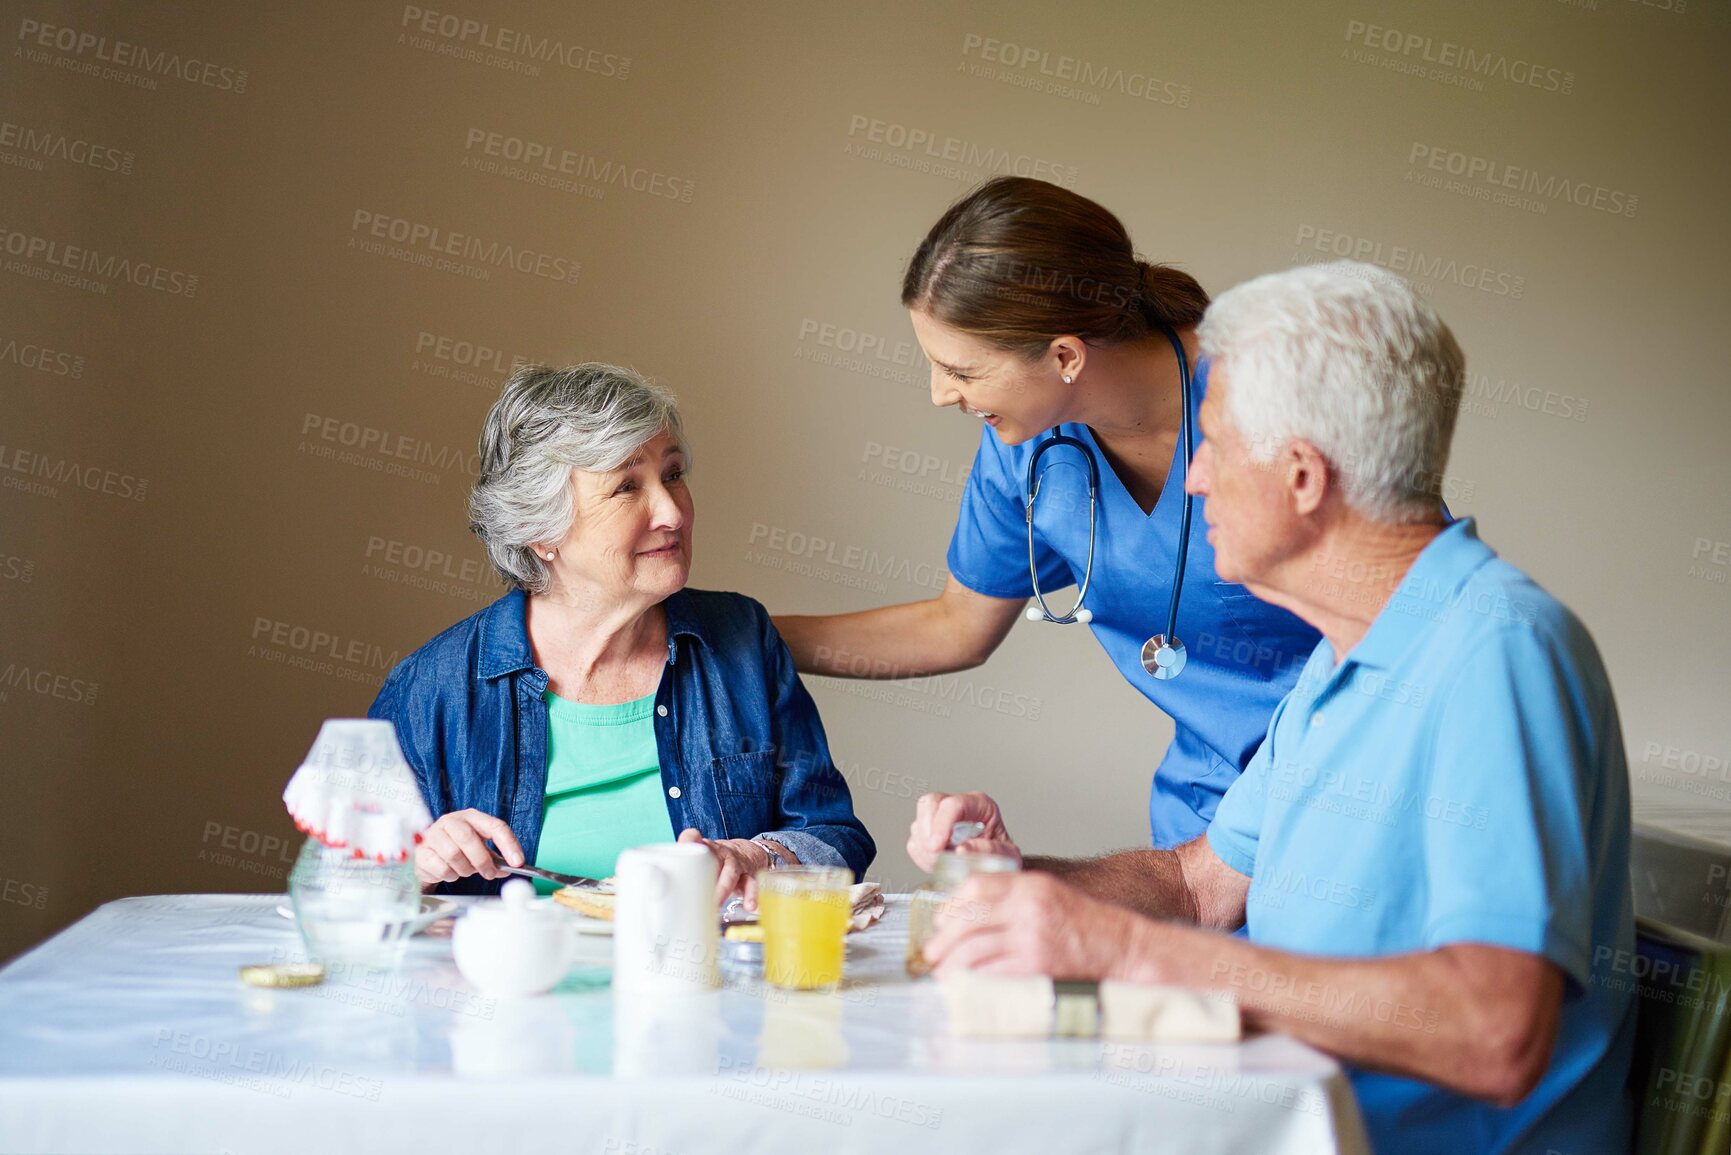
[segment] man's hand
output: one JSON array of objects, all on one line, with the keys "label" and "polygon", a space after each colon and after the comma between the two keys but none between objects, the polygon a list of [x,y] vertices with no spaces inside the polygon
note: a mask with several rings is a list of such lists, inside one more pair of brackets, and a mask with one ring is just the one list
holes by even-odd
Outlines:
[{"label": "man's hand", "polygon": [[1046,975],[1061,980],[1094,980],[1132,972],[1146,977],[1151,967],[1145,921],[1129,910],[1093,899],[1043,873],[1004,874],[977,874],[967,878],[937,915],[934,933],[923,953],[938,975],[966,970],[1005,975]]},{"label": "man's hand", "polygon": [[948,850],[951,831],[956,822],[977,821],[985,824],[981,836],[962,844],[958,849],[965,853],[993,853],[1012,857],[1019,863],[1022,858],[1021,851],[1006,830],[997,803],[988,795],[977,792],[953,795],[928,792],[919,798],[907,845],[908,855],[920,869],[930,873],[938,855]]}]

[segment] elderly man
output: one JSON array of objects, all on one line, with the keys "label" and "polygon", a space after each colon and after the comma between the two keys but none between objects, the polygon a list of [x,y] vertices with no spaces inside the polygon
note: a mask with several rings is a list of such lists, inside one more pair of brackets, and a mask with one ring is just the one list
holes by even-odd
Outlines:
[{"label": "elderly man", "polygon": [[[1438,497],[1462,386],[1463,356],[1448,329],[1405,283],[1369,266],[1343,263],[1266,275],[1222,295],[1206,313],[1200,339],[1213,363],[1189,485],[1205,504],[1219,574],[1308,621],[1324,634],[1246,771],[1226,794],[1207,833],[1173,851],[1137,850],[1093,860],[1028,859],[1029,874],[976,877],[965,886],[926,952],[936,968],[1179,984],[1235,992],[1251,1027],[1286,1032],[1339,1056],[1347,1065],[1379,1151],[1624,1151],[1630,1130],[1623,1087],[1633,1043],[1634,1005],[1620,984],[1595,982],[1594,962],[1632,948],[1628,784],[1615,701],[1593,640],[1570,611],[1479,540],[1472,520],[1449,521]],[[1020,854],[991,798],[978,794],[922,798],[909,850],[924,859],[958,818],[988,823],[980,848]]]}]

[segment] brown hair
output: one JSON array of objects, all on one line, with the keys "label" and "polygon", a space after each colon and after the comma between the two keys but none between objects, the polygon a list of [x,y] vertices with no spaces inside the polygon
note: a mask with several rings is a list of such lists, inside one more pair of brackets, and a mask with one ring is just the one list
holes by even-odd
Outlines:
[{"label": "brown hair", "polygon": [[1172,266],[1139,261],[1122,222],[1102,205],[1056,184],[1029,178],[1005,176],[990,180],[950,207],[929,231],[909,262],[902,285],[902,305],[928,313],[940,322],[1031,358],[1043,352],[1054,337],[1069,334],[1100,345],[1141,338],[1164,328],[1182,328],[1199,322],[1210,298],[1194,278]]}]

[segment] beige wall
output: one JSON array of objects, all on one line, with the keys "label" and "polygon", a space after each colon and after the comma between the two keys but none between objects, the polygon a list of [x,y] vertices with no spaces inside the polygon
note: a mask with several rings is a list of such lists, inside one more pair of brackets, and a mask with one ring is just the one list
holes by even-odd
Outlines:
[{"label": "beige wall", "polygon": [[[1608,655],[1639,785],[1731,806],[1731,390],[1727,390],[1727,18],[1724,0],[1483,0],[1445,5],[1304,2],[1054,5],[868,4],[526,6],[431,0],[419,7],[562,43],[568,59],[521,72],[526,57],[432,30],[400,4],[49,4],[8,2],[0,103],[0,748],[8,835],[0,849],[0,958],[121,894],[281,889],[296,844],[278,793],[324,717],[362,713],[391,660],[494,596],[462,516],[468,453],[510,357],[617,360],[656,376],[683,396],[698,454],[696,585],[747,591],[780,612],[839,610],[919,597],[943,555],[978,426],[930,408],[897,288],[900,266],[931,220],[998,160],[1058,176],[1121,214],[1146,257],[1183,263],[1213,289],[1341,247],[1408,263],[1468,349],[1475,390],[1460,423],[1448,496],[1495,544],[1581,612]],[[1031,847],[1069,853],[1144,841],[1147,783],[1171,726],[1111,669],[1086,631],[1022,625],[984,669],[924,685],[813,682],[836,751],[882,849],[875,873],[897,886],[915,877],[901,847],[913,795],[924,788],[991,788]],[[428,267],[428,245],[376,246],[357,212],[523,249],[542,270]],[[568,182],[513,180],[484,134],[575,154]],[[1582,197],[1516,193],[1445,170],[1475,159]],[[333,456],[364,429],[388,441],[389,453]],[[1487,62],[1488,76],[1425,62],[1466,52]],[[640,187],[597,182],[584,163],[623,168]],[[451,359],[468,341],[500,352],[475,367]],[[814,560],[785,551],[815,537],[836,543]],[[307,670],[298,638],[328,635]]]}]

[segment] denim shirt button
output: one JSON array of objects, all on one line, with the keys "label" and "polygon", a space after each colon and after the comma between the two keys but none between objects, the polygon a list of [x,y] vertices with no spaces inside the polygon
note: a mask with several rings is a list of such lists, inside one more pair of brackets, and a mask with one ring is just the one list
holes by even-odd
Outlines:
[{"label": "denim shirt button", "polygon": [[668,794],[670,798],[677,799],[681,796],[681,789],[677,786],[669,787]]},{"label": "denim shirt button", "polygon": [[658,705],[656,709],[657,716],[666,717],[668,713],[667,707],[664,705]]}]

